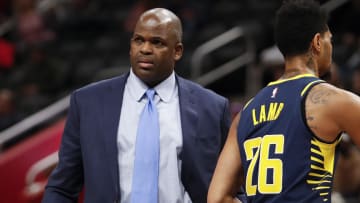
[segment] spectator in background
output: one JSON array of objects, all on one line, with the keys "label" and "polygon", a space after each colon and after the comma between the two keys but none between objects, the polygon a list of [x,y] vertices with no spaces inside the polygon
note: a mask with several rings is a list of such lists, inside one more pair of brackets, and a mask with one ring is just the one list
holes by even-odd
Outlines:
[{"label": "spectator in background", "polygon": [[358,0],[349,0],[349,2],[343,6],[337,9],[332,13],[332,17],[330,20],[329,24],[337,27],[336,32],[334,29],[334,32],[340,33],[344,33],[349,32],[355,34],[356,36],[360,36],[360,21],[357,19],[360,19],[360,1]]},{"label": "spectator in background", "polygon": [[40,44],[29,47],[28,58],[27,63],[23,64],[24,65],[18,68],[22,74],[20,78],[19,77],[19,82],[25,84],[34,84],[37,88],[39,93],[50,96],[56,96],[57,93],[61,93],[65,89],[67,80],[69,75],[69,67],[65,65],[62,61],[55,56],[50,55],[46,46]]},{"label": "spectator in background", "polygon": [[[339,64],[344,64],[344,66],[347,62],[347,61],[356,50],[357,48],[356,36],[354,33],[350,32],[346,32],[342,34],[340,34],[340,39],[337,41],[339,42],[335,44],[334,51],[334,60]],[[350,71],[345,67],[343,68],[345,68],[344,72],[347,73]]]},{"label": "spectator in background", "polygon": [[1,37],[0,38],[0,89],[5,88],[12,87],[11,79],[10,79],[12,75],[14,70],[15,58],[15,45],[5,39]]},{"label": "spectator in background", "polygon": [[71,68],[62,61],[54,56],[51,56],[48,52],[47,46],[39,44],[28,47],[27,57],[26,63],[18,65],[14,68],[13,73],[9,79],[9,83],[13,83],[12,87],[18,91],[18,96],[20,99],[18,103],[19,109],[28,115],[34,113],[39,109],[43,108],[51,102],[63,95],[63,93],[66,89],[68,80],[70,77],[69,72]]},{"label": "spectator in background", "polygon": [[1,24],[10,18],[12,14],[12,11],[11,0],[0,0],[0,24]]},{"label": "spectator in background", "polygon": [[268,83],[276,80],[280,78],[282,75],[284,71],[284,58],[281,54],[281,53],[277,47],[278,46],[273,46],[271,47],[263,50],[260,54],[260,66],[261,64],[263,70],[262,81],[262,87],[267,85]]},{"label": "spectator in background", "polygon": [[360,63],[360,37],[358,37],[357,39],[356,37],[355,45],[356,43],[356,48],[353,52],[352,54],[348,59],[346,63],[346,66],[350,69],[348,70],[353,71]]},{"label": "spectator in background", "polygon": [[133,31],[137,21],[140,16],[143,12],[152,8],[159,7],[161,6],[161,0],[137,0],[132,6],[124,22],[124,29],[125,31],[130,33]]},{"label": "spectator in background", "polygon": [[344,84],[343,79],[341,76],[341,71],[340,73],[339,67],[334,61],[331,65],[330,69],[331,70],[320,78],[335,86],[340,88],[344,88]]},{"label": "spectator in background", "polygon": [[17,30],[20,38],[25,45],[31,45],[43,43],[51,41],[55,39],[55,33],[50,30],[45,26],[44,21],[40,15],[36,10],[36,0],[14,0],[14,6],[15,14],[17,22]]},{"label": "spectator in background", "polygon": [[9,89],[0,89],[0,131],[10,126],[21,119],[21,114],[17,111],[15,101],[15,96],[13,92]]},{"label": "spectator in background", "polygon": [[206,21],[208,13],[207,14],[209,8],[213,2],[209,0],[200,0],[196,1],[182,0],[166,0],[168,1],[163,1],[163,6],[172,10],[182,19],[184,32],[184,40],[187,41],[194,37],[194,34],[199,27]]},{"label": "spectator in background", "polygon": [[11,69],[14,65],[15,59],[15,45],[10,42],[0,37],[0,76],[2,72],[6,72]]},{"label": "spectator in background", "polygon": [[16,59],[15,60],[16,52],[16,45],[12,35],[13,17],[13,6],[12,8],[13,1],[9,0],[0,0],[0,23],[1,27],[0,36],[0,88],[6,88],[12,85],[11,82],[9,85],[9,77],[11,77],[13,69]]}]

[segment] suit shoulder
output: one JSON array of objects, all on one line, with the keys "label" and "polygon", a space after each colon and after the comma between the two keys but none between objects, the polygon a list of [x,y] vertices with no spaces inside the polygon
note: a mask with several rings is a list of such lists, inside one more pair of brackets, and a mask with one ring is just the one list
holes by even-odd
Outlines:
[{"label": "suit shoulder", "polygon": [[79,88],[74,91],[73,94],[81,94],[79,95],[86,94],[84,95],[91,94],[95,94],[100,93],[107,90],[108,89],[113,87],[117,87],[122,86],[123,83],[124,85],[127,77],[127,74],[124,74],[119,76],[95,82],[89,84]]},{"label": "suit shoulder", "polygon": [[202,86],[197,83],[194,82],[187,79],[181,78],[183,77],[178,77],[180,82],[181,82],[186,86],[197,94],[202,97],[215,99],[218,100],[227,101],[227,99],[221,95],[217,93],[210,89],[206,88]]}]

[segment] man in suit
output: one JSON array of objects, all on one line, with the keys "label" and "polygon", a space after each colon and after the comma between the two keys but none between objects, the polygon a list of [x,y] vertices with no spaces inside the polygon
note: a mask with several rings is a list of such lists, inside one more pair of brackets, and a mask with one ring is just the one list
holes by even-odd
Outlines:
[{"label": "man in suit", "polygon": [[131,69],[129,73],[107,80],[92,84],[75,91],[72,95],[70,101],[70,107],[59,153],[59,162],[49,179],[45,192],[43,203],[70,202],[76,202],[79,194],[83,187],[85,191],[84,198],[86,202],[140,202],[134,199],[133,184],[135,168],[137,138],[138,124],[147,99],[143,95],[150,88],[156,92],[153,102],[156,106],[160,131],[159,140],[159,163],[156,193],[156,202],[165,203],[186,202],[201,203],[206,202],[207,191],[216,163],[219,154],[226,138],[230,123],[230,114],[228,108],[228,100],[221,96],[175,74],[174,70],[175,64],[181,57],[183,52],[181,23],[178,17],[167,9],[157,8],[145,12],[140,16],[131,39],[130,55]]}]

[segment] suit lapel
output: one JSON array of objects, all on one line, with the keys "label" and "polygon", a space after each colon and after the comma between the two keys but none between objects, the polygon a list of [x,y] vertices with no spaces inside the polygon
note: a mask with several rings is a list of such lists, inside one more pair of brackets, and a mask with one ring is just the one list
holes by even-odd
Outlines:
[{"label": "suit lapel", "polygon": [[188,171],[190,170],[194,170],[192,165],[193,161],[191,159],[196,155],[194,150],[196,150],[195,145],[196,132],[198,120],[198,111],[197,113],[198,105],[195,95],[194,90],[191,86],[189,82],[177,76],[178,87],[179,91],[179,97],[180,111],[181,123],[183,142],[182,150],[180,156],[181,161],[182,159],[181,172],[181,179],[183,184],[186,191],[191,191],[191,178],[192,180],[191,174],[194,174]]},{"label": "suit lapel", "polygon": [[108,91],[103,96],[103,104],[102,108],[103,115],[101,119],[104,138],[105,143],[104,147],[107,155],[109,166],[110,171],[113,178],[117,194],[119,194],[119,184],[118,161],[117,136],[118,127],[121,109],[123,97],[124,89],[126,81],[128,74],[125,74],[113,80],[109,87]]},{"label": "suit lapel", "polygon": [[183,148],[180,158],[181,156],[182,161],[187,160],[182,158],[187,151],[188,147],[192,145],[196,136],[196,132],[198,120],[197,105],[196,98],[193,91],[194,91],[189,85],[187,81],[186,81],[180,77],[177,76],[178,85],[179,91],[179,97],[180,109],[181,123],[183,139]]}]

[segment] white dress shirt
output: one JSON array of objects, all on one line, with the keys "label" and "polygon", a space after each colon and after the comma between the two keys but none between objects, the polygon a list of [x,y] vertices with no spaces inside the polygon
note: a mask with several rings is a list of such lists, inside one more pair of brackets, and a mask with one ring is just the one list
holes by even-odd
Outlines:
[{"label": "white dress shirt", "polygon": [[[160,136],[159,185],[159,203],[192,203],[181,181],[181,161],[179,157],[182,149],[182,132],[180,115],[178,89],[174,71],[169,77],[154,88],[156,92],[155,99],[156,106],[158,111],[160,128]],[[125,86],[117,136],[119,172],[121,199],[121,203],[130,203],[135,152],[135,146],[137,130],[140,115],[146,103],[147,98],[143,96],[148,88],[131,70]]]}]

